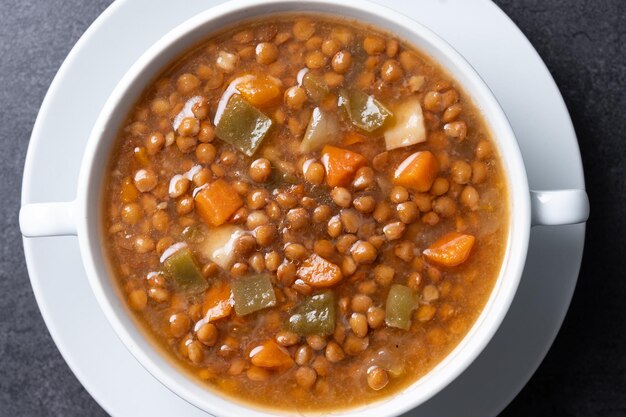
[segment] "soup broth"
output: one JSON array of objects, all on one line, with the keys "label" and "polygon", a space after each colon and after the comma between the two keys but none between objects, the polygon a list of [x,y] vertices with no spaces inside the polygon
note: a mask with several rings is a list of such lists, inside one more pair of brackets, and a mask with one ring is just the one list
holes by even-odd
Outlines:
[{"label": "soup broth", "polygon": [[481,113],[462,89],[435,61],[396,37],[356,22],[306,15],[267,17],[217,34],[175,61],[146,89],[119,132],[104,193],[104,242],[113,274],[131,310],[152,338],[173,360],[210,389],[251,404],[288,410],[334,410],[379,400],[411,384],[437,365],[466,335],[488,299],[499,274],[508,237],[508,198],[505,173]]}]

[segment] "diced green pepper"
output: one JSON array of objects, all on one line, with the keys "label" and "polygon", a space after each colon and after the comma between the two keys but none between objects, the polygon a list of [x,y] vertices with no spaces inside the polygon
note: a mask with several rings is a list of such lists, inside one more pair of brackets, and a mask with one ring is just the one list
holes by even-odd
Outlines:
[{"label": "diced green pepper", "polygon": [[205,238],[205,233],[199,225],[192,225],[184,228],[181,233],[181,237],[186,241],[192,243],[201,243]]},{"label": "diced green pepper", "polygon": [[312,296],[302,302],[295,312],[289,319],[288,326],[291,331],[303,336],[316,334],[324,336],[332,334],[335,329],[335,298],[331,289]]},{"label": "diced green pepper", "polygon": [[339,123],[335,114],[324,112],[317,107],[313,111],[306,131],[300,145],[300,150],[303,152],[311,152],[320,149],[325,145],[333,140],[340,132],[340,128]]},{"label": "diced green pepper", "polygon": [[265,184],[269,187],[278,188],[287,185],[291,185],[296,184],[300,181],[297,176],[294,172],[284,171],[280,170],[277,166],[272,168],[272,172],[269,179]]},{"label": "diced green pepper", "polygon": [[372,132],[382,127],[385,122],[392,114],[387,108],[372,96],[365,93],[359,90],[352,89],[350,90],[341,90],[339,97],[339,103],[340,107],[344,108],[353,125],[367,132]]},{"label": "diced green pepper", "polygon": [[414,291],[408,287],[400,284],[396,284],[391,287],[387,298],[385,319],[387,326],[408,330],[411,324],[411,316],[414,309],[418,307],[418,300]]},{"label": "diced green pepper", "polygon": [[164,260],[163,264],[166,274],[174,280],[177,286],[186,291],[194,293],[205,291],[208,287],[207,281],[202,274],[196,262],[193,254],[189,248],[185,247],[178,250]]},{"label": "diced green pepper", "polygon": [[302,86],[305,90],[311,99],[315,102],[320,102],[327,96],[330,91],[322,76],[312,74],[311,72],[307,72],[302,79]]},{"label": "diced green pepper", "polygon": [[255,107],[250,104],[239,95],[233,95],[229,100],[216,127],[216,135],[222,140],[231,144],[249,156],[253,155],[267,134],[272,125],[272,120]]},{"label": "diced green pepper", "polygon": [[234,301],[234,307],[236,312],[240,317],[268,307],[274,306],[276,303],[275,293],[268,274],[259,274],[235,280],[231,285]]}]

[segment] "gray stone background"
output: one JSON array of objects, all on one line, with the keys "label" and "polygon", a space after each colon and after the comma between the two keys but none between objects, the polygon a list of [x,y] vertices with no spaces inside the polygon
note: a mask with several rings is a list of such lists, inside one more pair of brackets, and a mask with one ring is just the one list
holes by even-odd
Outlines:
[{"label": "gray stone background", "polygon": [[[626,0],[496,0],[497,4],[516,22],[537,49],[551,71],[567,103],[578,134],[592,208],[581,275],[571,308],[560,333],[543,364],[524,390],[501,415],[506,417],[523,416],[626,416],[626,219],[626,174]],[[106,414],[81,386],[63,360],[51,339],[38,310],[28,279],[18,226],[18,213],[23,165],[30,134],[41,102],[53,77],[70,49],[95,18],[110,4],[110,0],[0,0],[0,199],[0,384],[0,416],[98,416]]]}]

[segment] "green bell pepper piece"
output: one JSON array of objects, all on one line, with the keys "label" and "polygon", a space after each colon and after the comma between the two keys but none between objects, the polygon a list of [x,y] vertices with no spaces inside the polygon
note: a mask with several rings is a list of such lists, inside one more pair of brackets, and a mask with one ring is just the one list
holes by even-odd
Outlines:
[{"label": "green bell pepper piece", "polygon": [[243,152],[248,156],[252,156],[266,136],[272,125],[272,120],[255,107],[250,104],[239,95],[233,95],[229,100],[216,127],[216,135],[222,140],[231,144]]},{"label": "green bell pepper piece", "polygon": [[259,274],[235,280],[231,285],[231,289],[233,294],[234,306],[237,315],[243,316],[268,307],[276,305],[276,297],[268,274]]},{"label": "green bell pepper piece", "polygon": [[350,90],[341,90],[339,96],[339,106],[343,108],[346,112],[353,125],[367,132],[372,132],[382,127],[386,120],[394,114],[372,96],[365,93],[359,90],[352,89]]},{"label": "green bell pepper piece", "polygon": [[418,298],[413,290],[406,286],[398,284],[394,284],[390,289],[387,299],[386,306],[386,314],[385,319],[387,326],[408,330],[411,324],[411,316],[414,309],[418,307]]},{"label": "green bell pepper piece", "polygon": [[196,262],[193,254],[189,248],[185,247],[180,249],[164,260],[163,265],[166,274],[174,280],[177,286],[187,292],[196,293],[204,291],[208,288],[208,284],[201,272]]},{"label": "green bell pepper piece", "polygon": [[328,94],[330,90],[328,86],[325,82],[322,76],[312,74],[311,72],[307,72],[302,79],[302,86],[313,101],[316,102],[322,101]]},{"label": "green bell pepper piece", "polygon": [[335,298],[331,289],[312,296],[303,301],[292,316],[288,319],[288,328],[292,331],[303,336],[315,334],[325,336],[332,334],[335,329]]},{"label": "green bell pepper piece", "polygon": [[205,234],[201,227],[197,225],[192,225],[184,228],[181,233],[181,237],[186,241],[192,243],[201,243],[205,238]]}]

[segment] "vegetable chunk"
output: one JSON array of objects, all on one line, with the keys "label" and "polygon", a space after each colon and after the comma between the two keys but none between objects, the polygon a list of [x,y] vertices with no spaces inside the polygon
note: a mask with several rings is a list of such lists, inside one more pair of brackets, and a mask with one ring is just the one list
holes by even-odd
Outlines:
[{"label": "vegetable chunk", "polygon": [[328,145],[326,145],[322,151],[321,161],[326,170],[326,182],[330,187],[341,186],[347,186],[352,180],[358,169],[367,164],[367,159],[360,154],[344,149]]},{"label": "vegetable chunk", "polygon": [[252,105],[239,95],[233,95],[229,100],[219,121],[216,127],[215,134],[222,140],[233,145],[248,156],[252,156],[265,138],[272,125],[272,120]]},{"label": "vegetable chunk", "polygon": [[183,247],[175,252],[164,260],[163,264],[166,274],[174,280],[177,286],[187,292],[196,293],[204,291],[208,288],[208,284],[201,272],[191,251],[188,247]]},{"label": "vegetable chunk", "polygon": [[392,182],[396,185],[400,185],[418,192],[425,192],[430,189],[439,172],[439,162],[435,156],[429,151],[421,151],[413,154],[408,157],[399,165],[394,174]]},{"label": "vegetable chunk", "polygon": [[253,365],[264,368],[286,368],[290,367],[294,364],[293,360],[290,356],[288,351],[277,344],[274,340],[271,339],[252,349],[249,354],[250,359]]},{"label": "vegetable chunk", "polygon": [[387,326],[408,330],[411,324],[411,316],[414,309],[418,307],[418,300],[416,295],[413,290],[406,286],[398,284],[396,284],[391,287],[387,298],[385,320]]},{"label": "vegetable chunk", "polygon": [[258,106],[260,107],[273,104],[281,97],[280,81],[272,77],[264,75],[255,75],[237,84],[236,88],[245,100],[254,106]]},{"label": "vegetable chunk", "polygon": [[218,179],[196,194],[195,200],[196,208],[204,221],[213,226],[219,226],[226,222],[239,208],[243,206],[243,202],[235,190],[229,183],[222,179]]},{"label": "vegetable chunk", "polygon": [[300,145],[300,150],[303,152],[311,152],[320,149],[325,145],[333,140],[337,136],[340,129],[339,123],[336,115],[325,112],[316,107],[313,111],[306,131]]},{"label": "vegetable chunk", "polygon": [[235,252],[235,244],[238,238],[246,232],[240,227],[226,224],[210,230],[207,234],[207,238],[203,241],[200,249],[203,255],[222,268],[227,269],[231,266]]},{"label": "vegetable chunk", "polygon": [[276,305],[276,297],[268,274],[260,274],[238,279],[232,283],[232,290],[234,301],[234,307],[237,315],[242,316],[255,312],[262,309]]},{"label": "vegetable chunk", "polygon": [[394,108],[395,124],[387,129],[384,133],[386,148],[388,150],[414,145],[426,141],[426,132],[421,104],[418,97],[410,97],[400,105]]},{"label": "vegetable chunk", "polygon": [[475,236],[464,234],[457,232],[452,232],[445,235],[433,243],[430,247],[423,251],[424,256],[431,262],[444,266],[451,267],[459,265],[465,262],[468,258],[475,242]]},{"label": "vegetable chunk", "polygon": [[342,280],[343,276],[341,270],[338,266],[315,254],[313,254],[303,261],[297,272],[297,276],[309,285],[315,288],[325,288],[333,286]]},{"label": "vegetable chunk", "polygon": [[302,336],[313,335],[313,334],[325,336],[333,333],[335,329],[335,298],[332,291],[326,289],[326,291],[313,295],[302,302],[295,312],[289,319],[288,326],[290,330]]},{"label": "vegetable chunk", "polygon": [[344,108],[353,125],[367,132],[373,132],[382,127],[385,122],[392,114],[386,107],[372,96],[365,93],[359,90],[352,89],[350,90],[341,90],[339,98],[339,105]]},{"label": "vegetable chunk", "polygon": [[329,89],[327,85],[321,76],[315,75],[308,71],[302,78],[302,86],[305,90],[310,98],[315,102],[319,102],[323,100],[329,93]]},{"label": "vegetable chunk", "polygon": [[210,322],[229,316],[232,310],[234,301],[232,296],[231,289],[227,282],[222,281],[218,281],[206,292],[203,305],[203,313],[206,319]]},{"label": "vegetable chunk", "polygon": [[342,141],[342,145],[345,146],[349,146],[365,142],[367,138],[366,136],[357,132],[353,131],[348,131],[344,136]]}]

